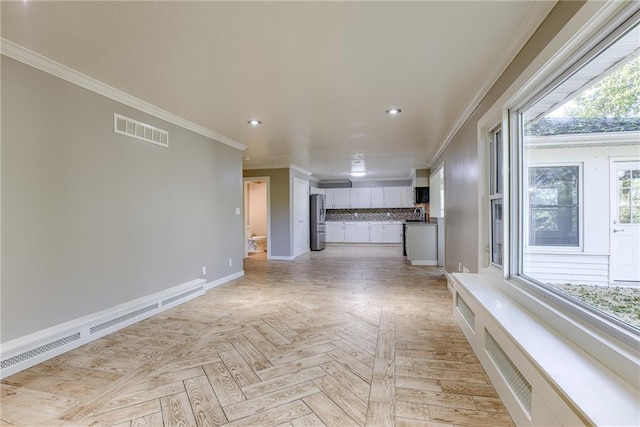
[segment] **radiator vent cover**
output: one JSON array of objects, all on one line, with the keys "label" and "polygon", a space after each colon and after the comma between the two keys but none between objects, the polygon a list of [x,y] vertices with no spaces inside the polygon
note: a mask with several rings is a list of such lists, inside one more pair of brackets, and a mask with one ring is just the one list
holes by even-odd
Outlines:
[{"label": "radiator vent cover", "polygon": [[485,328],[485,350],[494,363],[500,373],[516,398],[521,404],[523,408],[530,417],[531,415],[532,387],[491,334]]},{"label": "radiator vent cover", "polygon": [[144,123],[115,113],[114,116],[114,132],[120,134],[148,142],[165,147],[168,147],[168,140],[169,136],[167,131],[158,128]]},{"label": "radiator vent cover", "polygon": [[471,328],[473,330],[475,327],[475,314],[462,297],[461,297],[459,293],[456,293],[456,306],[458,310]]},{"label": "radiator vent cover", "polygon": [[203,291],[204,288],[202,286],[200,287],[195,288],[183,293],[162,301],[162,306],[167,305],[184,298],[188,296],[198,292]]},{"label": "radiator vent cover", "polygon": [[15,356],[0,362],[0,368],[5,369],[40,355],[53,350],[80,339],[80,332],[78,332],[48,343]]},{"label": "radiator vent cover", "polygon": [[158,304],[156,303],[129,313],[110,320],[106,322],[96,325],[90,328],[90,334],[93,334],[118,324],[147,312],[158,309]]}]

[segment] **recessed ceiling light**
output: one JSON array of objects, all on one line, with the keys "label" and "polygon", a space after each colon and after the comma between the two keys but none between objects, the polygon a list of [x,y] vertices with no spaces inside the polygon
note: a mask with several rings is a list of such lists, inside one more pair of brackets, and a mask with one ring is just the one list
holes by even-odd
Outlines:
[{"label": "recessed ceiling light", "polygon": [[398,108],[392,108],[385,111],[388,115],[395,115],[399,114],[402,110]]},{"label": "recessed ceiling light", "polygon": [[366,172],[351,172],[350,175],[354,177],[362,177],[366,175]]},{"label": "recessed ceiling light", "polygon": [[261,121],[256,119],[252,119],[252,120],[247,121],[247,123],[253,126],[257,126],[263,123]]}]

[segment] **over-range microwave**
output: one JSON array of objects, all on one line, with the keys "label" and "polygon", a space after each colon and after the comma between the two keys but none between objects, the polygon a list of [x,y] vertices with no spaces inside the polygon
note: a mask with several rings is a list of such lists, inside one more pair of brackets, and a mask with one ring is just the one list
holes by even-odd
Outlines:
[{"label": "over-range microwave", "polygon": [[415,202],[416,204],[429,203],[429,187],[415,187]]}]

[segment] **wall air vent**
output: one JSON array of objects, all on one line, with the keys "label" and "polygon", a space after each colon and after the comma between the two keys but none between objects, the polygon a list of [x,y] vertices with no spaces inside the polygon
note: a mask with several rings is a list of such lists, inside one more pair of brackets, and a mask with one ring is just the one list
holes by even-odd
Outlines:
[{"label": "wall air vent", "polygon": [[528,415],[531,416],[532,387],[491,334],[485,328],[485,350],[494,363],[496,367],[501,374],[514,395]]},{"label": "wall air vent", "polygon": [[115,113],[114,116],[114,132],[120,134],[128,136],[168,148],[168,132],[150,125],[141,122]]},{"label": "wall air vent", "polygon": [[116,325],[133,318],[150,311],[158,309],[158,304],[156,303],[121,316],[115,318],[108,321],[94,326],[90,328],[90,334],[93,334]]},{"label": "wall air vent", "polygon": [[48,343],[15,356],[0,362],[0,368],[5,369],[45,353],[53,350],[80,339],[80,333],[78,332]]},{"label": "wall air vent", "polygon": [[456,293],[456,306],[458,310],[471,328],[473,330],[475,327],[475,315],[471,308],[468,305],[460,295],[459,293]]}]

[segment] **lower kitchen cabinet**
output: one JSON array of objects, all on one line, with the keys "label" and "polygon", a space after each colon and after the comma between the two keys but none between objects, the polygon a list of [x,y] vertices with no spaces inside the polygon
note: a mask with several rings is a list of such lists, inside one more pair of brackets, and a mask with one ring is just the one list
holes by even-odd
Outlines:
[{"label": "lower kitchen cabinet", "polygon": [[402,224],[384,224],[382,232],[382,243],[402,243]]},{"label": "lower kitchen cabinet", "polygon": [[344,243],[345,239],[344,224],[341,222],[326,222],[326,243]]},{"label": "lower kitchen cabinet", "polygon": [[326,222],[326,241],[329,243],[383,243],[402,244],[402,224],[398,223],[362,222]]},{"label": "lower kitchen cabinet", "polygon": [[369,223],[369,243],[384,243],[384,232],[385,224],[379,223]]},{"label": "lower kitchen cabinet", "polygon": [[354,222],[347,222],[349,223],[344,223],[345,227],[345,242],[350,243],[369,243],[369,230],[368,223]]}]

